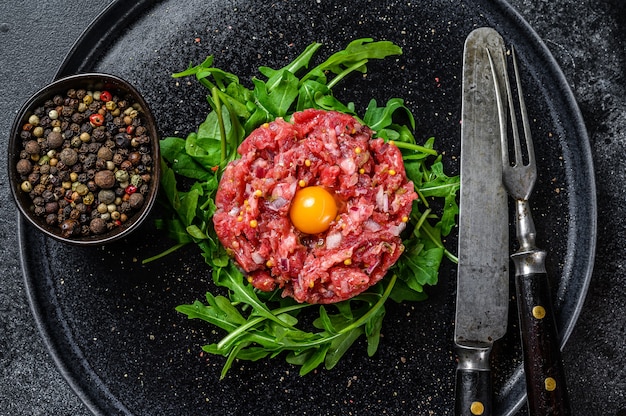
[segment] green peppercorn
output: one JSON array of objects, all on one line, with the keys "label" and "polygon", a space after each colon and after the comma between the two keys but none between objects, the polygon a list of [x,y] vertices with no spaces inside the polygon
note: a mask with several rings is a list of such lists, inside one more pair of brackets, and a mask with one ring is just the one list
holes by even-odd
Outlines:
[{"label": "green peppercorn", "polygon": [[28,122],[30,125],[34,127],[38,125],[40,121],[39,117],[36,115],[34,114],[29,117]]},{"label": "green peppercorn", "polygon": [[75,190],[79,195],[83,196],[87,195],[89,191],[88,187],[84,184],[80,183],[79,182],[75,188]]},{"label": "green peppercorn", "polygon": [[21,185],[21,190],[25,192],[31,192],[33,188],[32,183],[29,181],[23,181]]},{"label": "green peppercorn", "polygon": [[131,176],[131,184],[137,188],[141,186],[143,182],[141,175],[136,175],[136,174]]},{"label": "green peppercorn", "polygon": [[83,203],[88,206],[94,203],[95,199],[95,197],[92,192],[88,192],[83,198]]},{"label": "green peppercorn", "polygon": [[98,213],[103,214],[108,212],[107,205],[108,204],[103,203],[99,203],[96,209]]},{"label": "green peppercorn", "polygon": [[129,179],[129,175],[127,171],[120,169],[115,172],[115,178],[118,182],[123,183],[128,181]]},{"label": "green peppercorn", "polygon": [[38,162],[38,163],[40,166],[49,163],[50,157],[46,155],[42,155],[44,156],[41,156]]}]

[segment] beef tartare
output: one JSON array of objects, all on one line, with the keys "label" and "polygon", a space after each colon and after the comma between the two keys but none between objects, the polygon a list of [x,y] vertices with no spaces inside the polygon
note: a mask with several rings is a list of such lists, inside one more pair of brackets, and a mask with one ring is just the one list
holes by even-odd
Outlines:
[{"label": "beef tartare", "polygon": [[266,292],[282,287],[283,296],[291,296],[299,302],[318,303],[332,303],[351,298],[380,281],[404,251],[400,235],[406,226],[416,194],[413,184],[407,179],[401,153],[397,147],[372,136],[373,132],[352,116],[337,112],[310,109],[292,115],[290,122],[279,119],[255,129],[238,148],[241,158],[232,162],[225,168],[216,196],[217,210],[213,218],[215,230],[221,242],[245,272],[252,285]]}]

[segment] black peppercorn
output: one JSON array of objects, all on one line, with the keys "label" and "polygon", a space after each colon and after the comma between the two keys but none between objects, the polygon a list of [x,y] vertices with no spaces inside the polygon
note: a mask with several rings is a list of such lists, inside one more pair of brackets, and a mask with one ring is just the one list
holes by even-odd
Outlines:
[{"label": "black peppercorn", "polygon": [[55,213],[51,213],[46,216],[46,224],[51,226],[56,225],[57,221],[57,216]]},{"label": "black peppercorn", "polygon": [[100,128],[97,128],[93,130],[91,134],[93,139],[99,142],[104,140],[105,139],[106,139],[105,131],[104,130]]},{"label": "black peppercorn", "polygon": [[48,189],[47,189],[42,192],[42,198],[43,198],[45,202],[50,202],[54,200],[55,199],[55,195],[53,191]]},{"label": "black peppercorn", "polygon": [[124,157],[124,153],[120,151],[118,151],[118,152],[114,154],[112,160],[114,164],[118,166],[125,160]]},{"label": "black peppercorn", "polygon": [[128,148],[130,145],[130,140],[127,134],[125,133],[120,133],[116,135],[115,134],[114,138],[116,146],[120,147],[121,148]]},{"label": "black peppercorn", "polygon": [[33,186],[36,185],[39,181],[40,177],[39,173],[33,172],[28,175],[28,180]]},{"label": "black peppercorn", "polygon": [[82,132],[91,133],[93,130],[93,128],[89,122],[82,124],[80,130],[82,134]]},{"label": "black peppercorn", "polygon": [[62,108],[62,109],[61,113],[63,117],[71,117],[74,111],[74,110],[71,106],[65,105]]},{"label": "black peppercorn", "polygon": [[40,183],[41,184],[37,184],[33,189],[32,193],[36,196],[42,195],[46,188],[46,187],[44,184]]},{"label": "black peppercorn", "polygon": [[57,212],[59,208],[59,206],[58,202],[54,201],[53,201],[45,204],[45,210],[47,214],[53,214]]}]

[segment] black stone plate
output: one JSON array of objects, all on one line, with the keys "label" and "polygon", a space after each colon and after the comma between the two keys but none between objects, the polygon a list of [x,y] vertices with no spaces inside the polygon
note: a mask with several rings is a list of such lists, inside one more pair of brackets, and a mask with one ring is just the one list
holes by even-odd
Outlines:
[{"label": "black stone plate", "polygon": [[[505,1],[483,0],[453,1],[265,0],[173,0],[156,3],[147,1],[113,3],[82,35],[58,71],[57,76],[94,70],[113,73],[133,83],[144,94],[154,112],[162,134],[185,136],[203,120],[208,109],[204,90],[193,80],[174,80],[169,75],[214,54],[216,65],[237,74],[247,83],[259,65],[282,67],[314,40],[325,43],[320,58],[345,46],[352,38],[369,37],[394,41],[405,49],[401,58],[372,63],[367,77],[356,76],[344,82],[335,94],[363,110],[372,97],[382,102],[391,97],[403,97],[417,117],[417,138],[435,136],[450,173],[458,172],[461,62],[464,39],[471,30],[480,26],[494,26],[518,52],[538,156],[540,175],[533,198],[539,245],[549,250],[548,265],[564,343],[580,312],[591,274],[595,246],[596,214],[594,180],[587,134],[578,109],[564,77],[540,38]],[[168,247],[170,243],[149,222],[129,239],[101,248],[70,247],[48,239],[20,221],[23,269],[33,310],[43,336],[63,375],[94,414],[135,414],[139,415],[228,414],[452,414],[455,360],[452,348],[456,268],[452,263],[443,264],[438,286],[427,289],[431,299],[417,304],[389,305],[378,354],[369,359],[363,342],[358,342],[333,371],[320,370],[303,378],[281,358],[236,363],[225,379],[218,381],[223,359],[201,353],[200,346],[217,337],[213,329],[176,313],[174,307],[202,297],[212,281],[196,247],[190,247],[161,261],[143,266],[140,261]],[[512,415],[523,405],[525,395],[515,303],[511,304],[509,335],[497,343],[493,353],[497,414]],[[447,242],[455,252],[456,242],[454,235]]]}]

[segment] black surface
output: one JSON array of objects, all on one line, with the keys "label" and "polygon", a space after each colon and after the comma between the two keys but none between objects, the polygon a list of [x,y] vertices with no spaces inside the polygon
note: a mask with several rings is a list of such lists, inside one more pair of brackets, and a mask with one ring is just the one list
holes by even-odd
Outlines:
[{"label": "black surface", "polygon": [[[111,316],[115,317],[117,307],[122,308],[126,307],[134,309],[128,312],[135,312],[131,318],[141,317],[144,313],[152,318],[148,321],[155,325],[153,329],[157,329],[162,332],[152,331],[153,327],[145,328],[145,331],[138,334],[128,334],[140,339],[143,334],[151,341],[158,341],[160,336],[165,334],[169,334],[168,329],[172,330],[164,323],[166,319],[159,315],[155,316],[149,313],[151,302],[161,303],[164,296],[170,298],[174,304],[178,301],[177,296],[187,297],[186,293],[180,293],[176,295],[166,295],[173,288],[168,286],[162,288],[163,281],[151,279],[150,280],[137,277],[130,286],[127,279],[132,278],[132,273],[127,273],[127,276],[121,277],[112,274],[112,282],[104,283],[90,275],[90,271],[82,268],[76,269],[71,267],[72,259],[63,259],[59,253],[60,263],[65,260],[69,260],[69,267],[65,264],[60,264],[57,266],[63,266],[63,275],[67,274],[62,286],[59,281],[56,282],[57,288],[70,292],[74,287],[67,289],[63,289],[63,285],[71,281],[69,286],[82,284],[77,293],[72,292],[71,296],[80,298],[86,295],[84,292],[93,291],[97,293],[91,295],[100,298],[107,298],[114,301],[112,303],[113,307],[107,307],[100,309],[97,308],[97,303],[86,309],[92,312],[88,314],[86,311],[71,311],[77,316],[76,321],[87,320],[99,320],[103,327],[98,330],[102,331],[109,330],[111,334],[106,338],[98,338],[91,330],[89,333],[91,340],[89,344],[89,353],[95,355],[99,353],[106,355],[107,354],[113,355],[118,361],[122,361],[126,364],[130,364],[131,369],[133,364],[149,370],[151,374],[157,374],[157,378],[161,376],[164,385],[168,386],[169,390],[166,389],[165,396],[173,395],[176,391],[180,393],[186,391],[188,385],[193,385],[196,393],[204,387],[212,385],[213,377],[208,373],[212,372],[215,373],[219,367],[218,363],[211,369],[205,375],[204,379],[196,379],[191,375],[186,381],[180,382],[175,382],[168,379],[169,374],[165,368],[165,364],[172,359],[172,354],[176,355],[176,351],[173,351],[169,348],[164,348],[163,354],[156,360],[150,360],[149,357],[142,356],[143,351],[131,345],[133,343],[122,341],[125,334],[118,334],[119,343],[125,348],[125,357],[102,351],[102,346],[98,346],[98,342],[93,338],[104,339],[109,339],[116,336],[115,331],[115,326],[110,323],[118,321]],[[579,348],[576,350],[586,354],[587,361],[579,361],[572,355],[568,363],[575,370],[586,369],[587,372],[574,371],[574,375],[569,376],[575,379],[574,388],[581,392],[584,387],[586,391],[592,391],[584,397],[577,395],[576,399],[578,403],[588,405],[587,409],[593,409],[581,414],[595,414],[598,409],[605,409],[597,413],[606,414],[611,411],[614,413],[621,408],[619,402],[620,394],[619,373],[625,367],[618,362],[611,365],[605,364],[604,367],[599,366],[600,370],[597,374],[604,375],[603,380],[613,380],[613,386],[594,383],[594,389],[587,389],[586,381],[589,377],[593,378],[595,373],[590,371],[592,364],[603,363],[607,357],[611,355],[616,358],[618,357],[619,346],[614,346],[613,342],[618,339],[619,331],[624,331],[623,320],[620,328],[618,315],[617,319],[613,317],[607,321],[608,313],[598,314],[597,312],[616,311],[623,311],[623,301],[619,301],[619,295],[624,293],[622,288],[621,293],[619,287],[609,285],[610,282],[618,282],[619,272],[616,275],[612,274],[607,279],[592,287],[597,288],[596,297],[592,298],[589,302],[595,302],[591,304],[592,312],[596,312],[597,317],[599,314],[600,320],[596,319],[587,321],[583,321],[583,325],[581,331],[585,331],[579,338],[580,341],[573,347],[568,346],[568,348]],[[437,394],[428,393],[421,396],[426,399],[426,404],[420,408],[418,407],[416,411],[417,414],[426,414],[427,409],[434,410],[435,414],[439,414],[437,411],[437,403],[449,400],[446,389],[448,389],[447,380],[431,380],[437,377],[436,373],[428,373],[428,371],[418,365],[417,358],[413,356],[414,353],[411,345],[401,344],[400,347],[394,346],[387,357],[383,356],[375,357],[374,364],[381,365],[378,369],[374,366],[370,369],[374,374],[380,372],[380,368],[388,372],[399,370],[401,384],[396,383],[392,385],[383,383],[379,383],[374,386],[375,393],[373,394],[370,388],[365,395],[369,396],[376,395],[376,399],[365,398],[368,400],[380,400],[376,406],[367,408],[372,411],[389,408],[389,406],[385,406],[382,402],[390,396],[393,397],[392,401],[400,406],[405,399],[409,396],[414,399],[419,395],[418,390],[422,389],[440,388],[441,390],[436,391]],[[322,398],[326,397],[329,400],[335,400],[336,406],[331,406],[327,413],[342,413],[339,406],[346,406],[352,399],[356,404],[352,408],[358,414],[359,405],[363,406],[364,400],[360,397],[363,391],[358,388],[369,387],[373,385],[362,386],[368,383],[367,376],[363,376],[359,374],[355,374],[356,371],[347,371],[352,375],[346,376],[347,373],[341,373],[335,376],[339,384],[335,392],[328,394],[326,389],[320,389],[325,392]],[[584,102],[587,106],[583,107],[583,111],[587,110],[586,115],[599,123],[593,125],[589,130],[594,134],[606,135],[608,131],[602,131],[606,126],[616,122],[618,118],[615,112],[611,108],[610,104],[619,106],[620,102],[618,96],[607,92],[603,97],[602,105],[599,109],[594,105],[589,104],[593,100],[583,94],[583,97],[589,100]],[[455,117],[454,110],[444,109],[441,111],[433,106],[437,106],[437,100],[440,96],[436,93],[441,91],[441,96],[447,97],[453,95],[454,86],[448,84],[443,90],[433,90],[436,92],[431,94],[432,98],[421,105],[427,112],[424,116],[427,121],[432,118],[432,125],[436,127],[453,121]],[[26,381],[22,381],[22,384],[18,383],[12,383],[9,390],[3,390],[3,399],[8,397],[9,409],[24,409],[22,397],[31,397],[28,406],[38,406],[38,398],[42,396],[32,393],[36,390],[30,390],[24,387]],[[107,262],[106,267],[116,268],[118,263],[112,263],[109,267],[108,255],[110,254],[117,261],[123,258],[127,260],[125,264],[130,267],[124,269],[125,272],[133,270],[137,266],[132,262],[132,257],[134,257],[135,253],[139,253],[138,258],[140,258],[145,249],[141,244],[134,245],[133,241],[128,242],[132,248],[130,254],[127,247],[121,247],[111,250],[103,250],[100,256]],[[280,62],[284,54],[288,55],[288,52],[282,52],[276,57],[277,49],[259,48],[261,56],[257,62],[254,58],[249,58],[252,62],[238,62],[232,51],[228,49],[224,48],[225,62],[233,62],[233,65],[241,63],[241,66],[237,65],[236,67],[244,72],[250,71],[260,63],[267,63],[270,50],[275,58]],[[7,379],[20,379],[20,374],[29,374],[23,369],[27,369],[28,363],[27,359],[22,357],[21,350],[14,352],[7,352],[5,356],[2,356],[3,360],[7,365],[3,367],[8,376]],[[68,398],[67,392],[62,385],[54,384],[46,389],[40,391],[48,391],[44,397],[60,409],[76,409],[80,407],[70,398],[70,403],[66,404],[63,402]],[[141,387],[141,382],[146,380],[145,374],[135,374],[130,371],[120,375],[122,376],[121,385],[114,386],[115,389],[125,389],[125,384],[131,384],[138,390],[145,394],[149,393],[151,386],[144,383],[144,387]],[[197,25],[193,25],[189,22],[185,22],[178,29],[178,35],[183,37],[187,36],[190,50],[195,47],[202,47],[202,45],[196,45],[194,41],[194,37],[200,37],[201,39],[205,36],[205,32],[198,30],[196,34],[192,32],[197,29]],[[172,57],[167,52],[167,47],[161,48],[158,47],[154,50],[159,52],[159,59],[154,62],[150,62],[150,65],[145,65],[150,69],[161,69],[153,72],[157,73],[164,73],[179,69],[178,67],[174,68],[168,68],[162,61]],[[289,43],[290,39],[284,39],[285,33],[281,38],[280,30],[276,29],[276,31],[270,34],[270,30],[266,29],[258,34],[257,40],[263,35],[272,37],[264,41],[271,43],[274,48],[278,44],[284,44],[283,46]],[[613,149],[619,148],[619,146],[614,147],[608,146],[614,141],[619,142],[619,131],[615,130],[610,130],[610,134],[605,139],[604,144],[610,148],[606,149],[599,149],[594,146],[595,154],[604,156]],[[238,391],[248,393],[248,389],[252,390],[261,386],[264,388],[271,387],[271,374],[262,375],[254,374],[263,383],[244,383],[243,390]],[[420,22],[412,22],[405,25],[408,33],[415,27],[419,27],[424,38],[428,38],[429,30],[433,28],[429,21],[422,21]],[[536,13],[536,16],[542,16],[545,20],[546,13],[546,9],[551,10],[560,10],[563,3],[560,2],[553,6],[541,5],[534,7],[528,6],[531,13]],[[577,49],[573,49],[567,51],[572,54],[576,51],[576,55],[572,55],[592,67],[595,61],[583,60],[584,55],[578,49],[585,50],[581,42],[577,44],[578,38],[573,41]],[[409,377],[417,377],[419,383],[415,383],[413,379],[409,380],[411,383],[420,384],[417,386],[410,385],[411,389],[418,387],[411,392],[407,393],[403,384],[406,380],[401,379],[407,372],[412,365],[413,372],[409,373]],[[604,329],[603,333],[599,336],[593,338],[592,346],[599,346],[605,348],[589,348],[582,341],[587,338],[586,334],[591,333],[597,328]],[[127,295],[120,298],[111,293],[109,287],[106,291],[108,285],[115,286],[116,281],[126,285],[128,290],[121,295]],[[102,357],[102,368],[96,368],[100,372],[115,372],[111,367],[120,367],[117,362],[110,358],[108,360]],[[197,354],[197,350],[193,350],[193,347],[190,347],[191,341],[185,338],[181,344],[186,348],[190,348],[189,357],[185,360],[187,367],[182,369],[189,372],[189,360]],[[559,41],[566,39],[564,34],[569,32],[568,27],[559,20],[559,25],[555,28],[550,26],[550,33],[560,33],[562,37]],[[449,332],[450,322],[446,322],[441,332],[436,331],[431,333],[432,328],[428,328],[428,334],[434,333],[436,336],[441,337],[437,342],[444,342],[447,337],[446,331]],[[7,299],[6,303],[1,304],[8,305],[5,312],[8,319],[19,315],[15,313],[15,308],[14,303],[10,302],[3,292],[3,301]],[[596,300],[602,298],[602,293],[606,293],[607,289],[618,295],[617,300],[612,300],[608,302],[608,306]],[[605,276],[609,275],[608,271],[612,269],[618,270],[618,266],[615,261],[611,260],[602,264],[600,270],[603,271]],[[184,279],[191,274],[192,271],[184,267],[185,272],[183,277],[177,276],[169,276],[167,270],[163,273],[165,282],[170,278],[174,282]],[[606,88],[606,86],[595,84],[577,90],[587,94],[592,93],[598,89]],[[602,78],[607,85],[619,82],[619,77],[613,73],[607,73],[605,78]],[[185,337],[195,335],[186,331],[191,324],[185,321],[179,324],[186,326],[187,328],[180,328],[171,331],[183,334]],[[13,340],[21,341],[23,346],[23,337],[18,330],[10,333],[10,338],[5,342],[8,344]],[[608,51],[605,60],[618,65],[622,62],[618,56]],[[229,45],[225,42],[228,40],[226,35],[218,33],[212,40],[223,45]],[[154,47],[155,44],[162,45],[167,45],[168,40],[167,37],[160,37],[157,41],[149,42],[148,48]],[[189,294],[195,297],[202,291],[202,287],[192,287],[186,286],[184,290],[189,290]],[[17,329],[21,329],[19,317],[17,323],[12,319],[4,321],[7,328],[16,327],[17,324]],[[407,322],[403,315],[408,311],[400,310],[396,319],[399,323],[396,327]],[[593,13],[589,14],[583,22],[589,25],[593,23],[589,19],[592,17],[597,17],[599,12],[593,8]],[[611,230],[610,235],[619,235],[620,231],[619,227],[612,229],[603,224],[602,230]],[[442,6],[438,4],[427,7],[431,16],[437,16],[436,9]],[[443,351],[438,351],[447,361],[451,361],[451,353],[448,349]],[[117,311],[119,322],[125,323],[128,318],[125,313]],[[355,357],[354,362],[358,365],[353,368],[363,367],[364,357]],[[299,379],[285,376],[282,383],[297,383]],[[284,413],[289,411],[290,407],[283,407],[277,406],[273,408],[279,413]],[[419,85],[415,90],[415,96],[412,100],[417,101],[417,97],[422,97],[427,95],[419,91]],[[610,5],[606,4],[601,4],[609,19],[611,15]],[[609,248],[618,243],[617,241],[605,241],[603,247]],[[153,353],[159,350],[147,341],[143,341]],[[156,407],[151,407],[145,411],[149,414],[154,414],[159,413]],[[548,213],[547,218],[544,220],[551,223],[554,218],[555,213]],[[609,193],[600,196],[602,200],[611,200],[613,196]],[[273,366],[268,367],[263,364],[260,368],[264,371],[266,370],[277,371]],[[281,391],[292,388],[292,395],[295,390],[293,390],[293,385],[288,386],[282,385],[279,387]],[[581,14],[574,16],[567,14],[572,19],[579,21],[583,18]],[[184,131],[184,126],[180,126],[172,122],[172,129],[180,129]],[[431,80],[432,73],[423,74],[423,80]],[[310,397],[315,397],[316,401],[318,396],[313,396],[307,392],[304,396],[305,400],[311,400]],[[438,20],[434,19],[432,20],[442,22],[446,21],[444,15],[438,15]],[[285,46],[282,51],[288,51],[295,49],[299,50],[296,43],[292,49]],[[563,178],[557,178],[557,182],[551,190],[554,191],[559,185],[559,181],[563,181]],[[563,224],[568,223],[569,218],[556,218]],[[29,376],[27,382],[37,383],[39,378],[35,377],[31,379]],[[79,283],[74,276],[79,275],[86,279]],[[61,399],[50,400],[51,394],[57,394]],[[195,112],[195,110],[190,110],[181,106],[174,106],[188,112]],[[188,98],[184,98],[190,102],[184,102],[185,105],[195,101],[194,97]],[[255,20],[254,15],[246,15],[249,22]],[[238,377],[245,378],[247,375],[247,370],[242,372]],[[344,38],[352,37],[354,33],[345,34],[345,29],[343,33]],[[15,260],[7,259],[8,265],[13,264],[15,268]],[[602,166],[599,172],[606,173],[608,168]],[[421,88],[425,91],[428,91],[427,81]],[[229,13],[234,13],[234,5],[229,6]],[[560,49],[561,43],[558,43],[556,50],[563,53],[563,49]],[[438,67],[440,74],[445,72],[445,67]],[[14,275],[19,275],[19,270],[14,270],[10,273]],[[176,291],[180,290],[181,284],[177,283],[175,287]],[[156,92],[156,99],[162,100],[162,96]],[[421,370],[424,374],[418,375],[412,374],[415,372]],[[606,329],[614,329],[612,334],[607,334]],[[561,63],[569,64],[568,60],[562,58]],[[443,365],[434,365],[440,372]],[[602,42],[597,38],[592,36],[592,40],[596,42]],[[390,359],[385,365],[380,364],[380,361],[384,361]],[[307,32],[306,26],[304,32],[312,35],[310,28]],[[193,122],[186,118],[183,120],[193,125]],[[175,98],[170,98],[174,104],[178,103]],[[142,299],[128,299],[133,296],[139,297]],[[446,313],[445,311],[437,310],[437,314]],[[207,53],[206,50],[202,51],[193,52],[202,55],[200,52]],[[608,253],[604,252],[607,260],[613,258],[607,256]],[[43,359],[43,366],[50,362]],[[263,413],[266,408],[261,408],[258,412]],[[388,319],[386,325],[393,326],[393,324],[389,325],[389,322],[394,322]],[[557,268],[564,267],[564,264],[556,265]],[[585,313],[582,314],[583,319],[589,316]],[[592,135],[592,144],[597,144],[593,137]],[[619,46],[620,45],[615,39],[611,40]],[[128,383],[124,382],[124,378],[131,380]],[[357,20],[361,19],[367,22],[367,20],[359,16]],[[221,27],[220,30],[228,31],[227,28]],[[412,316],[416,314],[415,310],[410,312]],[[173,413],[175,414],[179,413],[178,407]],[[428,57],[424,57],[423,61],[428,62]],[[50,251],[56,249],[56,247],[49,247]],[[325,3],[321,2],[319,7],[323,7]],[[380,8],[385,10],[385,5],[381,5]],[[42,76],[40,72],[39,79],[41,83]],[[546,237],[546,239],[552,238],[556,239],[559,237]],[[189,31],[191,32],[185,32],[185,25]],[[165,330],[158,325],[166,326]],[[250,369],[254,366],[243,366]],[[615,178],[619,179],[619,175],[614,175]],[[238,22],[245,26],[245,22]],[[154,335],[154,339],[151,339],[150,335]],[[320,373],[319,377],[326,377]],[[28,410],[23,414],[30,414]],[[608,30],[595,27],[599,30]],[[591,73],[585,72],[589,77]],[[133,59],[139,58],[132,55]],[[578,81],[578,76],[573,79]],[[203,285],[199,281],[198,286]],[[55,388],[59,388],[60,394]],[[449,110],[452,114],[447,115]],[[137,313],[138,309],[143,312]],[[601,112],[603,105],[605,109]],[[563,194],[567,193],[565,188]],[[417,307],[421,308],[424,306],[420,305]],[[221,390],[218,394],[222,396]],[[547,208],[540,208],[541,211]],[[290,397],[284,400],[289,401]],[[541,22],[541,18],[536,20]],[[215,22],[216,26],[220,22]],[[242,73],[238,69],[237,73]],[[417,105],[414,101],[412,105]],[[86,286],[90,290],[84,289]],[[315,409],[310,412],[315,413]],[[394,413],[390,409],[388,412]],[[10,33],[11,28],[9,25],[9,31]],[[451,133],[450,137],[455,136]],[[103,271],[99,268],[98,272]],[[623,45],[621,51],[623,54]],[[458,79],[453,82],[459,82]],[[427,129],[432,126],[426,126]],[[599,189],[608,189],[602,187]],[[180,268],[177,268],[179,274]],[[85,304],[85,298],[82,303]],[[283,374],[286,374],[282,368]],[[606,42],[611,43],[608,39]],[[450,53],[455,54],[452,50]],[[30,374],[35,375],[32,371]],[[289,20],[287,17],[283,19]],[[278,22],[282,22],[279,18]],[[258,43],[262,46],[262,42]],[[250,65],[246,67],[246,63]],[[436,132],[435,135],[440,136]],[[565,261],[565,265],[569,264]],[[566,357],[568,349],[566,349]],[[454,368],[452,364],[450,368]],[[554,9],[549,8],[554,6]],[[245,32],[250,34],[250,31]],[[578,354],[579,358],[582,355]],[[193,407],[193,404],[188,405]],[[442,101],[444,103],[445,97]],[[546,198],[551,200],[553,198]],[[135,305],[129,307],[128,305]],[[392,363],[390,367],[389,362]],[[337,38],[333,37],[333,40]]]}]

